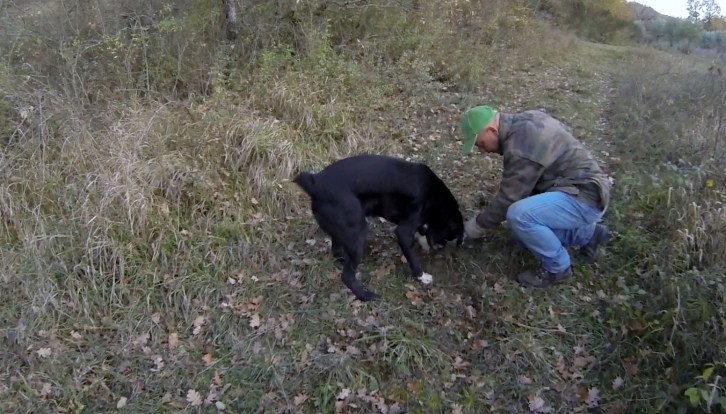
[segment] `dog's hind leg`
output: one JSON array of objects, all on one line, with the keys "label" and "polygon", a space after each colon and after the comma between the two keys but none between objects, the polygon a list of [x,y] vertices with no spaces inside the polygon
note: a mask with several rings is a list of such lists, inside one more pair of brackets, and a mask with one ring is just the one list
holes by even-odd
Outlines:
[{"label": "dog's hind leg", "polygon": [[334,238],[331,237],[332,244],[331,245],[331,253],[334,258],[335,262],[338,266],[343,266],[345,262],[345,255],[344,250],[341,243]]},{"label": "dog's hind leg", "polygon": [[345,241],[344,248],[345,260],[341,277],[342,282],[351,290],[358,299],[365,302],[370,301],[374,301],[378,299],[378,295],[372,291],[365,288],[356,277],[356,272],[359,265],[362,260],[367,232],[367,225],[364,221],[364,225],[359,228],[355,235],[351,234],[351,238]]},{"label": "dog's hind leg", "polygon": [[331,237],[332,242],[331,249],[334,256],[340,254],[343,267],[341,275],[341,280],[360,301],[372,301],[378,298],[376,294],[364,288],[356,277],[357,268],[362,260],[368,227],[364,214],[359,202],[354,199],[348,199],[321,206],[314,214],[319,224]]}]

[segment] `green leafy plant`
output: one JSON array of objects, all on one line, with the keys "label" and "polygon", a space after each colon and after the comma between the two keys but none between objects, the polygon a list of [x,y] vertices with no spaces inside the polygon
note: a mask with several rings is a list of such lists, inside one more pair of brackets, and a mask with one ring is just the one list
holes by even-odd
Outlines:
[{"label": "green leafy plant", "polygon": [[[713,375],[714,371],[714,366],[709,366],[701,375],[696,377],[696,383],[684,391],[684,395],[688,397],[689,401],[692,406],[701,406],[706,408],[710,413],[714,407],[719,406],[723,409],[726,409],[726,388],[720,382],[723,378],[719,375]],[[718,364],[726,367],[726,364],[720,363]]]}]

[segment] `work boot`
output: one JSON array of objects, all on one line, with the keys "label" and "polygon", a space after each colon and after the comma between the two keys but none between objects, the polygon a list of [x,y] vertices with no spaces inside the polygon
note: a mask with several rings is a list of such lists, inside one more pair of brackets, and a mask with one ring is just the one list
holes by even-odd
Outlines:
[{"label": "work boot", "polygon": [[600,248],[613,238],[611,231],[605,226],[600,224],[597,224],[592,237],[588,244],[580,248],[580,258],[587,263],[594,263],[598,259],[601,252]]},{"label": "work boot", "polygon": [[570,267],[563,271],[557,273],[549,272],[541,266],[535,270],[531,270],[520,273],[517,277],[517,281],[524,286],[529,287],[545,288],[551,285],[562,283],[570,279],[573,274]]}]

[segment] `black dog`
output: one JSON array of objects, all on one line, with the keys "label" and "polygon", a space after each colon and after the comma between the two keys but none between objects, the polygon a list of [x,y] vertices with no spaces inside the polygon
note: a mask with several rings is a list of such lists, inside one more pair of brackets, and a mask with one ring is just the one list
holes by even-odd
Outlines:
[{"label": "black dog", "polygon": [[362,301],[376,300],[378,296],[362,286],[356,277],[357,268],[361,262],[368,229],[367,217],[381,217],[397,225],[396,232],[398,243],[409,265],[413,277],[428,285],[432,280],[431,275],[424,273],[414,252],[414,236],[419,233],[418,239],[424,249],[428,251],[428,244],[439,250],[450,241],[456,240],[458,245],[462,244],[464,237],[463,219],[457,201],[445,184],[428,166],[388,156],[374,155],[358,155],[335,162],[316,174],[301,171],[293,181],[310,196],[313,214],[318,224],[332,239],[331,252],[338,262],[343,264],[341,280]]}]

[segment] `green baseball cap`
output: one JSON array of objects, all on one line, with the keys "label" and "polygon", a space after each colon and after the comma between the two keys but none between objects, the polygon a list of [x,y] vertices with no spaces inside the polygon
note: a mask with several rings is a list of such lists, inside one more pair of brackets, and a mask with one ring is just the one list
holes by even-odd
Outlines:
[{"label": "green baseball cap", "polygon": [[461,123],[461,127],[464,137],[463,153],[466,155],[472,150],[476,142],[477,134],[493,120],[497,112],[497,111],[490,107],[485,105],[486,106],[477,106],[469,110],[462,119]]}]

